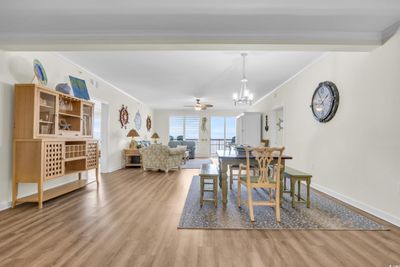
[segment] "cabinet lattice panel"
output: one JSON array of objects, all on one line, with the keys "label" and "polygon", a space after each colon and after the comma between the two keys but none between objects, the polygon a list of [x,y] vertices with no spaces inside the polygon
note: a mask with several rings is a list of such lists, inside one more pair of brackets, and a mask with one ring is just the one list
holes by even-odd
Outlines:
[{"label": "cabinet lattice panel", "polygon": [[98,163],[98,159],[97,154],[98,146],[97,142],[88,142],[87,145],[87,154],[86,167],[87,169],[96,168]]},{"label": "cabinet lattice panel", "polygon": [[44,151],[45,167],[44,165],[45,178],[47,179],[60,176],[64,174],[63,167],[63,143],[57,142],[46,142],[44,145]]}]

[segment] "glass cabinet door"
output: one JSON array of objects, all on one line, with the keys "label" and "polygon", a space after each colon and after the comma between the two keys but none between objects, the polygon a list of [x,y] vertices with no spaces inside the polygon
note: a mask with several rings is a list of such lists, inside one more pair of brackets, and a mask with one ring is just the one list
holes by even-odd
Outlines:
[{"label": "glass cabinet door", "polygon": [[56,117],[57,99],[57,95],[49,93],[44,91],[39,91],[39,106],[38,135],[56,135]]},{"label": "glass cabinet door", "polygon": [[94,108],[93,104],[87,103],[83,103],[82,106],[82,135],[88,137],[92,137],[93,135],[93,118]]}]

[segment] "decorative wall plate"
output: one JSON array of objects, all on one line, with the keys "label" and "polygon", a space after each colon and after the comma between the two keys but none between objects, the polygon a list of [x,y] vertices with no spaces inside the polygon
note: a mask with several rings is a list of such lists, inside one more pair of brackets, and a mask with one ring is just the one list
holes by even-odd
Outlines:
[{"label": "decorative wall plate", "polygon": [[152,126],[152,123],[151,118],[148,114],[146,121],[146,125],[147,131],[150,131]]},{"label": "decorative wall plate", "polygon": [[35,76],[38,80],[38,82],[42,85],[46,86],[48,82],[47,76],[43,66],[39,60],[38,59],[34,59],[33,63],[33,67]]},{"label": "decorative wall plate", "polygon": [[127,108],[127,106],[122,105],[122,107],[119,111],[119,121],[121,125],[121,128],[126,128],[124,129],[128,128],[126,126],[129,122],[129,114]]},{"label": "decorative wall plate", "polygon": [[141,129],[141,125],[142,121],[141,116],[139,111],[137,111],[137,113],[135,115],[134,121],[136,130],[139,131]]}]

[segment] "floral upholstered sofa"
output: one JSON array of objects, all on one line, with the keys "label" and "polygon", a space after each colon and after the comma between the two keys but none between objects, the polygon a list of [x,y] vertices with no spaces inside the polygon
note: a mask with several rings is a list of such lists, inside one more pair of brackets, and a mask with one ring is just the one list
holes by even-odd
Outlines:
[{"label": "floral upholstered sofa", "polygon": [[170,148],[166,146],[159,144],[154,144],[150,146],[139,149],[142,159],[143,169],[146,170],[150,169],[155,170],[161,170],[167,172],[171,169],[179,168],[185,155],[185,148]]}]

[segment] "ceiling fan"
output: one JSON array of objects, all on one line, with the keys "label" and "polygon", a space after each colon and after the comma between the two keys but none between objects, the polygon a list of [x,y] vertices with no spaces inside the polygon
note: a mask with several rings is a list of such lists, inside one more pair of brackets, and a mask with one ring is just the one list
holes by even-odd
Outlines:
[{"label": "ceiling fan", "polygon": [[214,106],[210,104],[200,103],[200,99],[196,99],[196,103],[193,105],[186,105],[183,107],[191,107],[198,111],[201,110],[207,110],[205,109],[210,108]]}]

